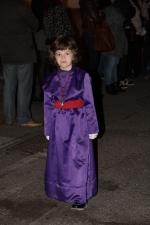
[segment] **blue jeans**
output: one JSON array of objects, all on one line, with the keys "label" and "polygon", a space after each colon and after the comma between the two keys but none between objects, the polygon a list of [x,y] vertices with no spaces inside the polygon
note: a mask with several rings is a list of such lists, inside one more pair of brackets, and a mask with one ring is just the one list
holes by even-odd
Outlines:
[{"label": "blue jeans", "polygon": [[101,55],[101,62],[104,64],[100,66],[103,66],[104,77],[105,79],[105,84],[108,85],[112,84],[117,82],[117,66],[119,62],[119,57],[111,56],[107,56]]},{"label": "blue jeans", "polygon": [[87,69],[90,71],[97,71],[98,69],[100,54],[100,52],[93,50],[94,40],[94,33],[83,33],[82,36],[82,38],[87,50],[88,60],[87,65]]},{"label": "blue jeans", "polygon": [[21,124],[27,123],[32,120],[31,117],[30,108],[29,110],[31,99],[32,90],[33,76],[33,64],[7,64],[3,64],[3,69],[4,83],[3,98],[4,116],[6,123],[10,124],[13,123],[16,117],[16,105],[17,107],[17,119],[20,125]]}]

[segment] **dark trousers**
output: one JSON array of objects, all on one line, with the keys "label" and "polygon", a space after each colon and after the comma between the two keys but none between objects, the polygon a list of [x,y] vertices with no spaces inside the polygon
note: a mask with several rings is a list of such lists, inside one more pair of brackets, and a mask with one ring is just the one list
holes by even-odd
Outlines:
[{"label": "dark trousers", "polygon": [[118,81],[123,81],[126,77],[126,71],[127,59],[127,55],[123,55],[123,56],[124,57],[120,58],[117,70],[117,75]]},{"label": "dark trousers", "polygon": [[148,65],[150,58],[150,33],[147,33],[145,39],[144,43],[143,56],[143,61],[144,75],[146,73],[146,69]]},{"label": "dark trousers", "polygon": [[97,75],[98,71],[98,67],[100,58],[100,52],[93,50],[94,38],[94,33],[83,33],[82,37],[84,45],[85,45],[87,52],[87,58],[88,56],[87,63],[87,68],[89,72],[92,71],[91,73],[95,72]]},{"label": "dark trousers", "polygon": [[[32,63],[30,64],[3,64],[4,85],[3,96],[4,117],[6,122],[6,123],[10,124],[13,123],[17,115],[17,119],[20,125],[23,124],[28,123],[32,120],[31,116],[30,107],[33,79],[33,65]],[[16,104],[17,106],[17,111],[16,108]]]},{"label": "dark trousers", "polygon": [[143,40],[142,36],[138,35],[137,35],[135,40],[133,41],[129,41],[128,55],[127,59],[126,74],[127,77],[131,75],[132,71],[133,69],[134,71],[134,75],[136,76],[142,73],[142,61],[141,56],[142,40]]}]

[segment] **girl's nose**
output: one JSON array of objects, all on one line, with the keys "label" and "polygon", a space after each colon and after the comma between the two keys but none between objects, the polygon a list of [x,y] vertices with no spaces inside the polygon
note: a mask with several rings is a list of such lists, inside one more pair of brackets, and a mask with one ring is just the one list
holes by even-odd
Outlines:
[{"label": "girl's nose", "polygon": [[61,55],[61,59],[64,59],[65,57],[65,55]]}]

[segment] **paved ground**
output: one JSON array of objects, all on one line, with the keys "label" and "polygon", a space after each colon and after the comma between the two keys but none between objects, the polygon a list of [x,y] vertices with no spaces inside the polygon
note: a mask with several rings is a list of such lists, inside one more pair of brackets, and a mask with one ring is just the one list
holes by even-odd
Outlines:
[{"label": "paved ground", "polygon": [[[98,112],[101,129],[101,136],[94,144],[97,155],[97,163],[99,187],[98,195],[89,201],[88,207],[85,211],[77,212],[70,209],[71,205],[48,198],[45,194],[43,180],[45,164],[47,142],[43,134],[43,127],[35,128],[20,128],[17,123],[10,127],[3,125],[2,106],[2,99],[3,79],[0,80],[0,224],[3,225],[101,225],[150,225],[150,79],[146,80],[141,76],[135,80],[135,86],[128,88],[127,92],[114,96],[106,94],[103,80],[102,87],[104,98],[95,100],[99,106]],[[34,120],[43,121],[43,108],[42,103],[33,103],[31,108]]]}]

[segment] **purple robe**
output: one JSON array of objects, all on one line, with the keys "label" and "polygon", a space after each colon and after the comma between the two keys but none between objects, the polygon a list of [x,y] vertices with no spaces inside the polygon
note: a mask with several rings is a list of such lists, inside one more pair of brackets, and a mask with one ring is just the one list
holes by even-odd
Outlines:
[{"label": "purple robe", "polygon": [[45,189],[47,196],[66,202],[71,202],[86,203],[87,200],[97,194],[97,183],[94,157],[93,144],[91,139],[90,141],[88,134],[98,133],[99,131],[97,118],[94,103],[91,85],[91,79],[87,72],[75,66],[74,65],[72,71],[61,71],[60,74],[62,86],[63,88],[66,84],[70,72],[70,78],[65,97],[65,101],[82,99],[84,103],[83,107],[72,109],[64,109],[54,108],[54,104],[55,100],[62,100],[61,95],[61,91],[58,80],[57,69],[47,76],[44,82],[43,88],[44,94],[44,132],[45,136],[50,136],[48,144],[48,149],[46,162],[45,179]]}]

